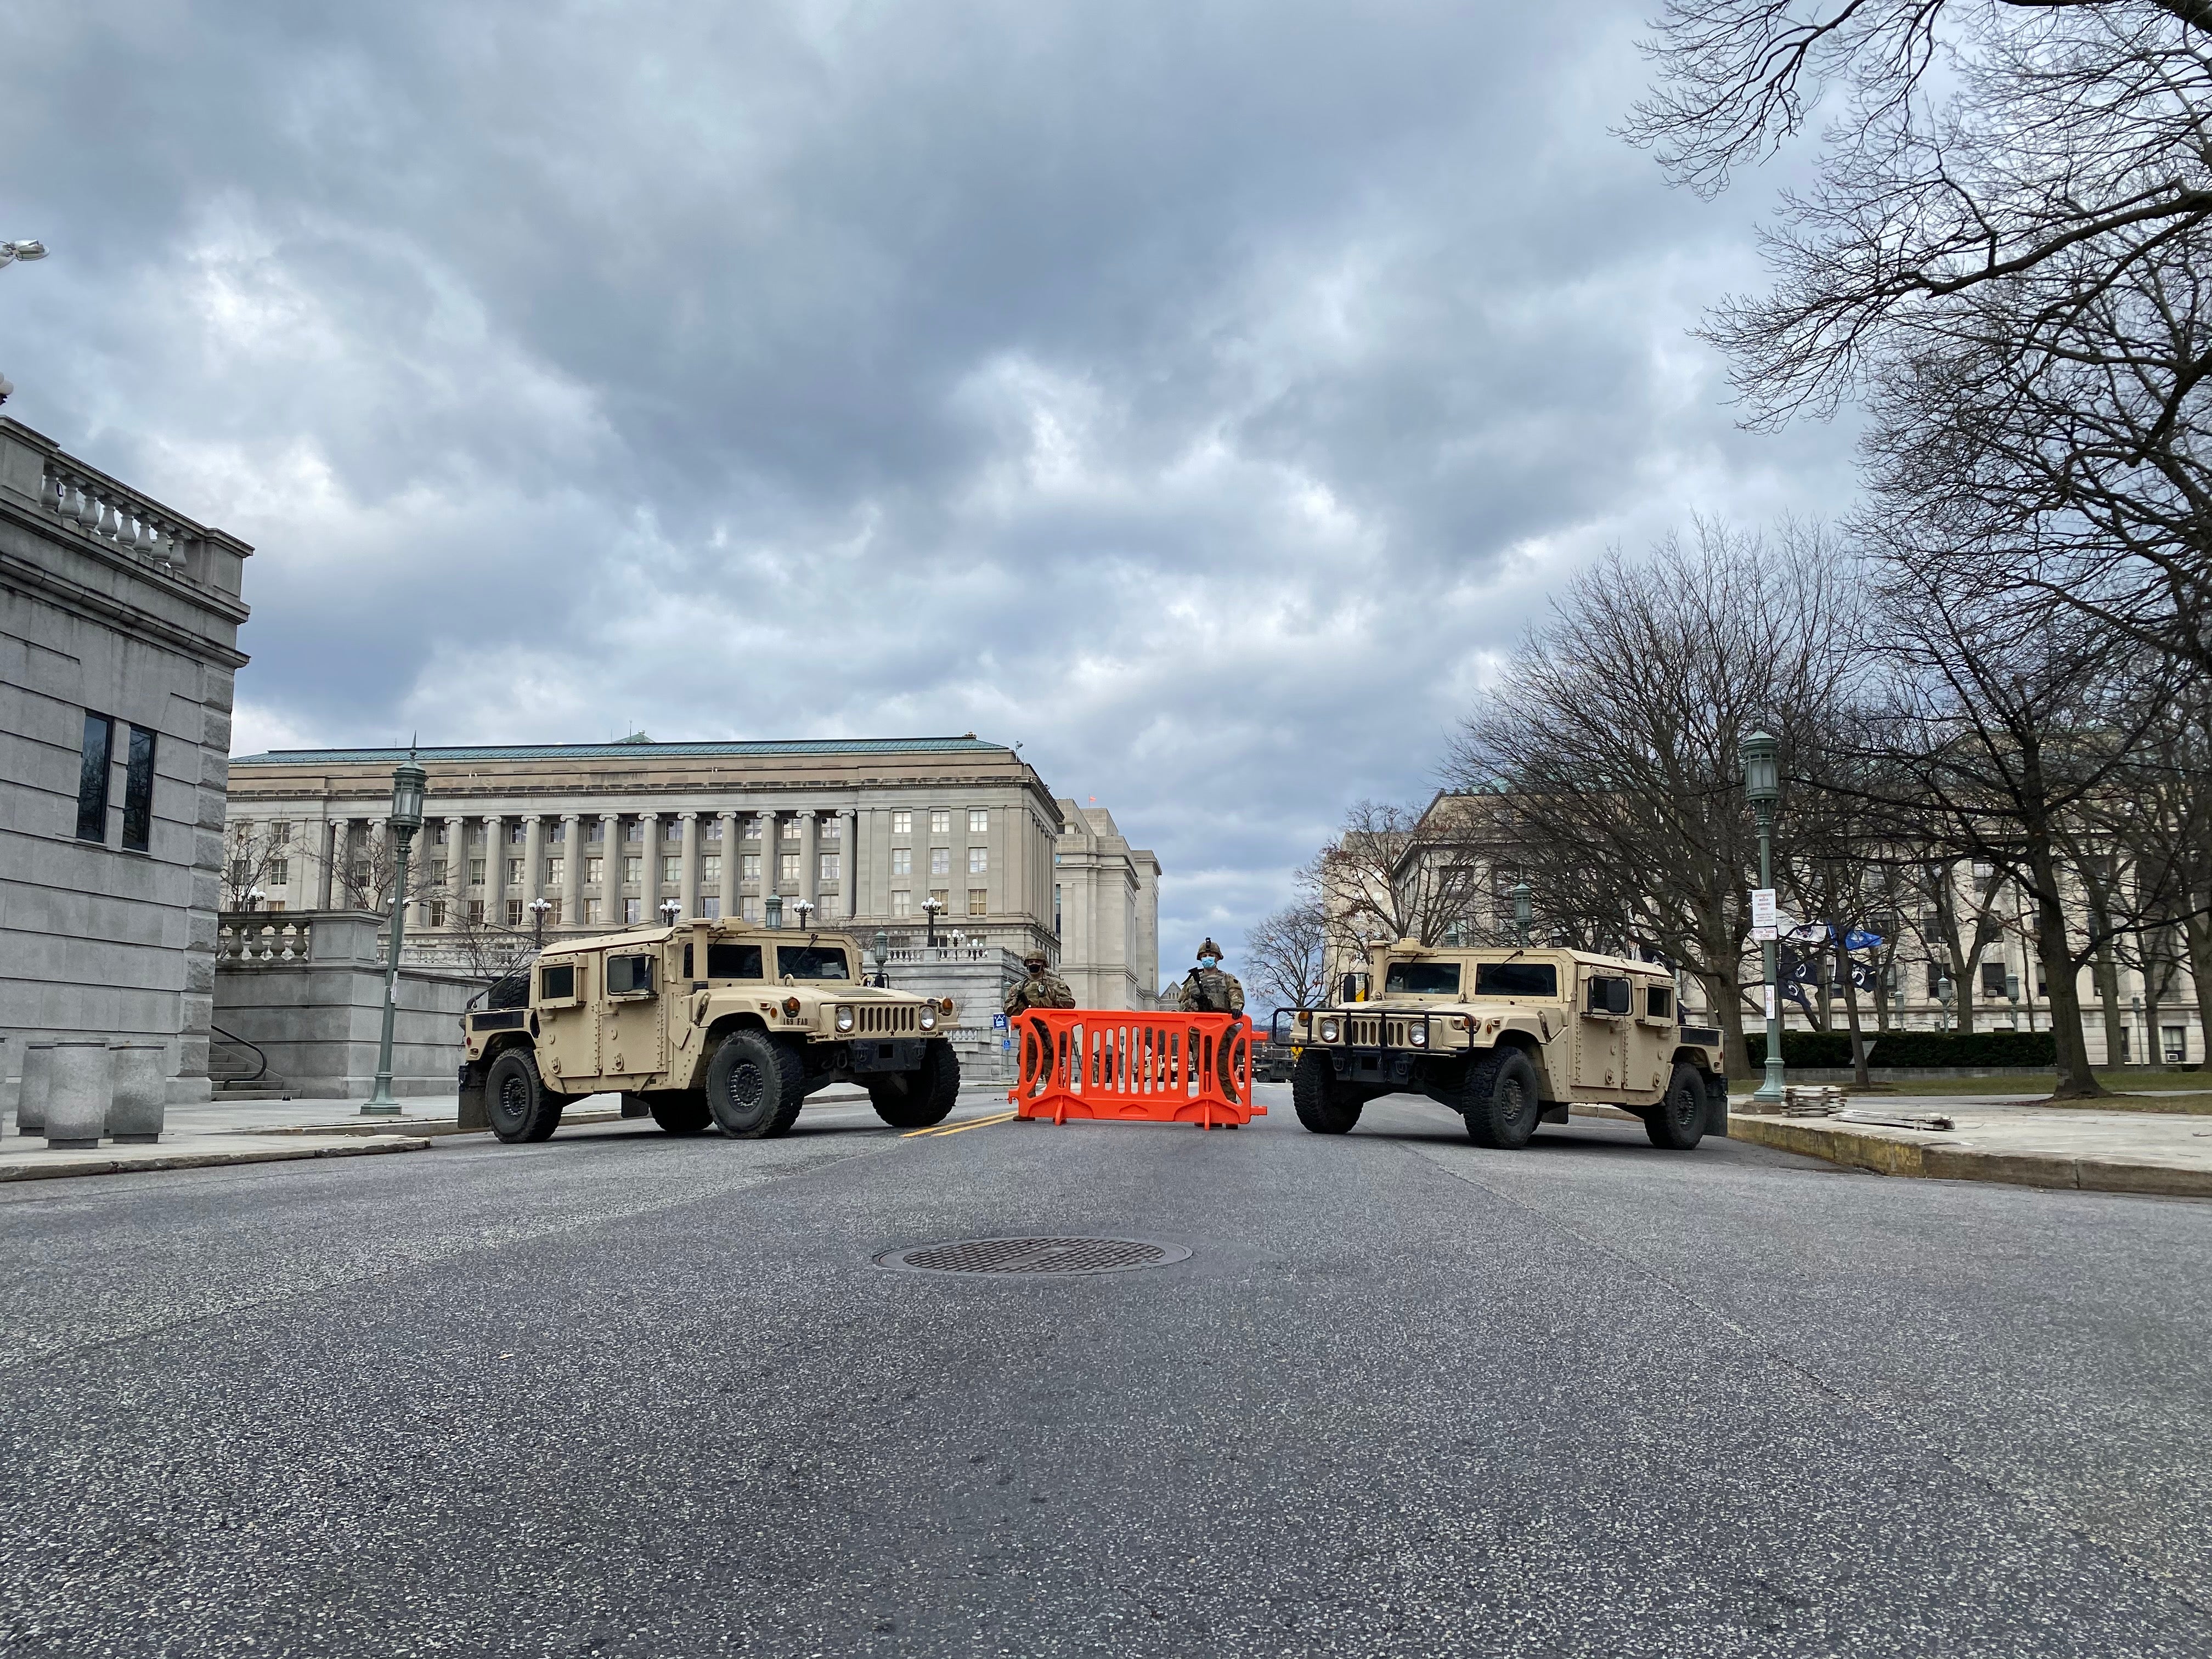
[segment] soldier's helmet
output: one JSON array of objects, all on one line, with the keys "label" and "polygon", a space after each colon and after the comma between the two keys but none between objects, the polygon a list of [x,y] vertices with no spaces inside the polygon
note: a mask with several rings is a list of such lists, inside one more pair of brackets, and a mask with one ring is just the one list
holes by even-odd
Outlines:
[{"label": "soldier's helmet", "polygon": [[1022,958],[1024,965],[1033,969],[1041,970],[1048,966],[1048,957],[1040,950],[1032,950]]},{"label": "soldier's helmet", "polygon": [[1220,948],[1209,936],[1202,942],[1196,953],[1197,958],[1202,961],[1210,957],[1218,963],[1224,954]]}]

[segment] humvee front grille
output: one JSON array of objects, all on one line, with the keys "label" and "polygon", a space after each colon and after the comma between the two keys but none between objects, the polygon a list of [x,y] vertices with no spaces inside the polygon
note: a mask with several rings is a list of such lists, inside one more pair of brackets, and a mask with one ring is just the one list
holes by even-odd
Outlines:
[{"label": "humvee front grille", "polygon": [[855,1031],[864,1035],[893,1035],[918,1032],[918,1008],[913,1005],[877,1005],[861,1004],[855,1008]]},{"label": "humvee front grille", "polygon": [[1351,1017],[1347,1021],[1347,1042],[1351,1046],[1404,1048],[1411,1047],[1408,1036],[1409,1022],[1406,1018]]}]

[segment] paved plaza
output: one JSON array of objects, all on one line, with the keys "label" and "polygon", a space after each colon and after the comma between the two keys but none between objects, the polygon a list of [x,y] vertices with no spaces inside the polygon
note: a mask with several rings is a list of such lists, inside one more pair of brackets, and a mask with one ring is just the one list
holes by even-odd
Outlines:
[{"label": "paved plaza", "polygon": [[[675,1140],[638,1121],[590,1124],[527,1148],[451,1135],[414,1154],[15,1184],[0,1191],[7,1479],[0,1483],[0,1648],[11,1655],[778,1654],[2195,1655],[2212,1653],[2211,1202],[1875,1176],[1739,1142],[1662,1154],[1632,1124],[1578,1121],[1516,1154],[1478,1151],[1441,1109],[1385,1102],[1343,1139],[1304,1134],[1274,1087],[1270,1115],[1243,1131],[994,1123],[994,1097],[968,1096],[950,1130],[901,1136],[853,1103],[810,1110],[782,1141]],[[1187,1247],[1173,1265],[1090,1277],[966,1278],[885,1271],[872,1258],[902,1246],[1010,1234],[1100,1235]]]}]

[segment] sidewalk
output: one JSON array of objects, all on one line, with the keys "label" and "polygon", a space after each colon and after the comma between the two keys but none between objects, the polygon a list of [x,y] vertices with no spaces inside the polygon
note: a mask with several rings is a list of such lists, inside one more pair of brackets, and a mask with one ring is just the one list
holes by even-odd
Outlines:
[{"label": "sidewalk", "polygon": [[1849,1099],[1846,1110],[1872,1114],[1941,1114],[1955,1125],[1947,1132],[1844,1121],[1833,1117],[1792,1118],[1747,1113],[1741,1100],[1731,1103],[1729,1137],[1886,1175],[2124,1193],[2212,1197],[2212,1120],[2203,1116],[2045,1107],[1990,1097],[1934,1098],[1863,1096]]}]

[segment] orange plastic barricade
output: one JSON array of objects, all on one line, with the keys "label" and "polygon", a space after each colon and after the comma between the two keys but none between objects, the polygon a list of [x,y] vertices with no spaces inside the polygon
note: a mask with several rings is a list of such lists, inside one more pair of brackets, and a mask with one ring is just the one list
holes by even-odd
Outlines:
[{"label": "orange plastic barricade", "polygon": [[1072,1118],[1194,1123],[1204,1127],[1244,1124],[1267,1109],[1254,1103],[1251,1079],[1253,1027],[1244,1015],[1036,1009],[1014,1016],[1012,1024],[1021,1049],[1020,1080],[1007,1096],[1019,1117],[1064,1122]]}]

